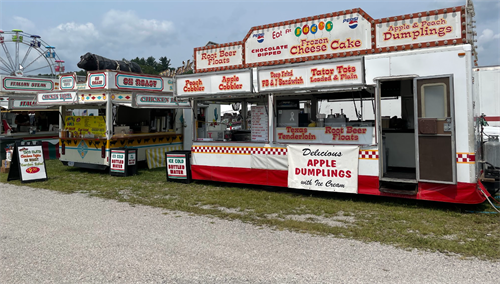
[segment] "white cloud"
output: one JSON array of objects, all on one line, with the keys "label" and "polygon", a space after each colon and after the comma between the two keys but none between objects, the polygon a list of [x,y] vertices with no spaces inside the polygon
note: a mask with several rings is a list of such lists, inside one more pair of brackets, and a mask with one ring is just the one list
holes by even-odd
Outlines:
[{"label": "white cloud", "polygon": [[481,43],[487,43],[495,39],[500,39],[500,33],[494,34],[494,32],[490,29],[484,29],[478,39],[478,42]]},{"label": "white cloud", "polygon": [[478,45],[477,52],[478,50],[479,64],[480,66],[484,66],[499,65],[500,63],[500,53],[499,49],[500,43],[500,33],[496,33],[490,29],[484,29],[479,36],[477,44]]},{"label": "white cloud", "polygon": [[16,16],[13,17],[14,21],[14,25],[15,24],[17,29],[22,29],[20,30],[27,31],[32,30],[35,28],[35,24],[31,21],[28,19],[22,17]]},{"label": "white cloud", "polygon": [[56,27],[44,32],[44,38],[50,38],[52,42],[47,44],[55,46],[60,58],[66,61],[66,70],[79,70],[76,64],[79,60],[80,56],[88,52],[98,54],[113,59],[131,59],[137,57],[148,57],[155,54],[151,51],[159,49],[157,47],[164,47],[172,43],[175,36],[174,23],[167,21],[161,21],[153,19],[141,19],[132,11],[126,11],[110,10],[102,16],[102,20],[84,24],[72,22],[60,24]]},{"label": "white cloud", "polygon": [[170,43],[174,33],[174,23],[167,21],[161,21],[153,19],[141,19],[132,11],[125,11],[111,10],[103,16],[102,27],[102,31],[108,38],[108,44],[115,44],[133,46],[166,45]]}]

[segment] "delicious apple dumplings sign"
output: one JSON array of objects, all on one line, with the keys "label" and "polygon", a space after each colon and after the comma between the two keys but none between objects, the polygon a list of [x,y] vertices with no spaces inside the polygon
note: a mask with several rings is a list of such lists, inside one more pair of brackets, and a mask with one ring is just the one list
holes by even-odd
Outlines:
[{"label": "delicious apple dumplings sign", "polygon": [[287,145],[288,165],[288,187],[292,188],[334,192],[353,193],[357,193],[358,185],[358,162],[359,146],[337,146],[315,145]]}]

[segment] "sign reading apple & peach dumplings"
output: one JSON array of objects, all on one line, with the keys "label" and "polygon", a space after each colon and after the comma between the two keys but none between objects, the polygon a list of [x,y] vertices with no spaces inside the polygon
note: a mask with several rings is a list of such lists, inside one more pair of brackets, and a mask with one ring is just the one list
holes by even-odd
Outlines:
[{"label": "sign reading apple & peach dumplings", "polygon": [[449,40],[451,44],[453,40],[459,40],[461,37],[461,12],[453,12],[429,16],[417,17],[413,18],[390,21],[383,23],[378,23],[376,26],[376,47],[378,48],[402,45]]}]

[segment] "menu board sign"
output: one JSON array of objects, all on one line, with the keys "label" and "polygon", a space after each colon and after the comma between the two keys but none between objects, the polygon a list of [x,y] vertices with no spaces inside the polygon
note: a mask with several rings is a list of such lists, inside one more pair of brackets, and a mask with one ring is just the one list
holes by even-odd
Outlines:
[{"label": "menu board sign", "polygon": [[334,192],[357,193],[358,185],[358,163],[359,147],[355,146],[337,146],[315,145],[287,145],[288,165],[288,187],[292,188],[313,190]]},{"label": "menu board sign", "polygon": [[55,83],[56,79],[42,79],[26,77],[16,77],[0,76],[2,83],[0,87],[0,91],[19,92],[29,92],[52,91],[56,89]]},{"label": "menu board sign", "polygon": [[240,43],[239,45],[228,46],[226,47],[204,48],[199,48],[195,49],[195,65],[196,70],[211,69],[211,68],[220,69],[224,67],[237,66],[243,64],[243,60],[242,55],[243,47]]},{"label": "menu board sign", "polygon": [[173,96],[150,94],[133,94],[133,98],[132,101],[133,107],[138,107],[138,108],[142,107],[155,108],[190,108],[191,106],[190,101],[177,101]]},{"label": "menu board sign", "polygon": [[87,136],[100,137],[104,137],[106,134],[106,127],[105,116],[67,116],[65,120],[65,129],[69,131],[72,137],[83,137]]},{"label": "menu board sign", "polygon": [[330,144],[369,145],[374,144],[374,127],[368,126],[339,126],[333,127],[329,126],[323,127],[280,127],[276,128],[276,142],[285,144],[294,143],[307,143]]},{"label": "menu board sign", "polygon": [[13,180],[21,179],[21,182],[25,182],[42,181],[47,180],[47,176],[42,146],[41,142],[37,141],[32,142],[16,142],[12,160],[11,163],[11,168],[7,179],[8,181]]},{"label": "menu board sign", "polygon": [[161,77],[149,76],[131,74],[119,73],[115,77],[116,83],[115,81],[116,88],[126,90],[133,90],[154,91],[164,91],[164,86],[163,81]]},{"label": "menu board sign", "polygon": [[43,104],[57,105],[64,104],[73,104],[78,102],[77,92],[59,92],[57,93],[38,93],[37,96],[37,103],[38,105]]},{"label": "menu board sign", "polygon": [[73,75],[63,75],[59,78],[60,80],[60,89],[63,90],[75,90],[77,89],[76,78],[76,74],[71,74]]},{"label": "menu board sign", "polygon": [[216,74],[183,77],[179,76],[176,80],[176,93],[178,97],[185,96],[219,94],[246,93],[252,92],[252,81],[251,70],[245,70],[245,71]]},{"label": "menu board sign", "polygon": [[9,109],[14,110],[30,110],[45,109],[50,107],[50,105],[38,105],[35,96],[29,97],[17,97],[11,96],[8,102],[8,105]]},{"label": "menu board sign", "polygon": [[378,48],[402,45],[423,43],[457,39],[461,39],[461,13],[452,12],[431,17],[425,17],[417,19],[409,19],[397,21],[393,21],[382,23],[376,25],[376,47]]},{"label": "menu board sign", "polygon": [[268,113],[267,106],[252,106],[251,111],[251,141],[256,141],[265,142],[269,141],[268,133],[269,128]]},{"label": "menu board sign", "polygon": [[281,60],[292,60],[296,58],[311,57],[341,53],[347,53],[369,49],[371,48],[371,24],[367,18],[358,13],[352,13],[350,14],[317,18],[312,19],[308,21],[297,22],[286,24],[264,28],[265,27],[254,28],[249,34],[244,42],[245,50],[245,64],[252,64],[262,62],[275,62]]},{"label": "menu board sign", "polygon": [[359,85],[364,83],[364,73],[362,61],[358,59],[356,60],[349,60],[333,63],[328,63],[300,66],[290,65],[278,68],[262,69],[258,70],[259,84],[259,92],[282,90],[299,89],[303,88],[307,89],[318,88],[323,88],[346,85]]}]

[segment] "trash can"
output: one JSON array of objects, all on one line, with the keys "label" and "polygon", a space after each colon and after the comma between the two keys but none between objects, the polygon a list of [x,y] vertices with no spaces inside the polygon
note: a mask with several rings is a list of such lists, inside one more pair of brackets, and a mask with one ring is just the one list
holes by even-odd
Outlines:
[{"label": "trash can", "polygon": [[111,149],[110,154],[110,175],[115,176],[129,176],[137,174],[137,149],[131,148],[119,148],[117,149]]},{"label": "trash can", "polygon": [[10,145],[14,146],[15,142],[18,141],[22,141],[22,139],[18,139],[10,137],[0,137],[0,160],[5,160],[6,158],[6,148]]},{"label": "trash can", "polygon": [[186,183],[190,183],[192,179],[191,176],[191,169],[190,165],[191,151],[176,150],[165,153],[165,154],[167,181],[173,181]]}]

